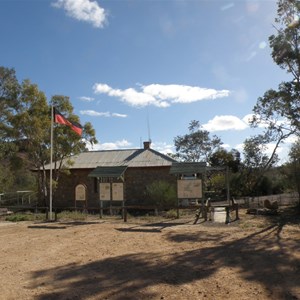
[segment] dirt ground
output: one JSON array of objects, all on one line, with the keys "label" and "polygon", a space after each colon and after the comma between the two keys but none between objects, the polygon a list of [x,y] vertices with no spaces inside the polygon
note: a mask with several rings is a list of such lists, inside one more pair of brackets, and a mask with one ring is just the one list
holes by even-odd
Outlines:
[{"label": "dirt ground", "polygon": [[241,219],[228,225],[201,221],[193,226],[193,216],[173,220],[155,219],[142,220],[129,217],[127,224],[119,219],[105,218],[101,220],[95,218],[80,222],[61,221],[57,222],[25,222],[13,223],[0,221],[0,299],[35,299],[39,300],[58,299],[107,299],[120,300],[153,299],[300,299],[300,218],[283,215],[275,216],[247,215],[243,209],[240,213]]}]

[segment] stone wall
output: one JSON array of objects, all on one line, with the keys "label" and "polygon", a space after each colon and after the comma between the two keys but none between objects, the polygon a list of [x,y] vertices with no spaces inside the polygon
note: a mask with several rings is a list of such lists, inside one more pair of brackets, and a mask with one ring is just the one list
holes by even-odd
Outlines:
[{"label": "stone wall", "polygon": [[[95,186],[95,179],[87,176],[92,171],[89,169],[79,169],[77,170],[71,170],[71,175],[62,175],[59,181],[59,184],[53,195],[53,207],[84,207],[82,206],[89,207],[99,207],[99,196],[97,188]],[[83,184],[86,188],[86,201],[75,201],[75,189],[78,184]]]},{"label": "stone wall", "polygon": [[176,176],[169,175],[170,167],[150,168],[151,167],[145,168],[131,168],[126,170],[125,177],[126,191],[125,196],[127,204],[135,204],[137,205],[141,203],[145,202],[146,198],[145,190],[146,192],[146,186],[156,181],[165,181],[171,184],[176,188]]},{"label": "stone wall", "polygon": [[[58,186],[53,195],[53,207],[55,208],[82,207],[99,209],[99,184],[96,179],[88,176],[88,174],[93,170],[89,169],[79,169],[77,170],[71,170],[71,175],[62,175]],[[155,167],[133,168],[128,168],[125,173],[124,178],[124,197],[127,204],[135,204],[137,205],[144,202],[146,198],[145,190],[147,185],[159,180],[167,181],[176,188],[176,176],[170,175],[169,173],[170,167],[166,166],[167,167]],[[75,201],[75,189],[78,184],[83,184],[86,188],[86,201]]]}]

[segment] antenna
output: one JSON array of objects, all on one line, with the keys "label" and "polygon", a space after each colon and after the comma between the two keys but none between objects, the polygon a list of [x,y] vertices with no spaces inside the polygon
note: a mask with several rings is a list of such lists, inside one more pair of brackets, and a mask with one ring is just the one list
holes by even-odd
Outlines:
[{"label": "antenna", "polygon": [[147,106],[147,122],[148,136],[148,141],[151,142],[150,126],[149,117],[149,106]]}]

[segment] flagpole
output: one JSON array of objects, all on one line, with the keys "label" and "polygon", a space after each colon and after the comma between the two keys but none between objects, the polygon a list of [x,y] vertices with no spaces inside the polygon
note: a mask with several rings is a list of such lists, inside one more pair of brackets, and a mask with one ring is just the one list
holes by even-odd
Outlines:
[{"label": "flagpole", "polygon": [[51,125],[50,142],[50,175],[49,198],[49,218],[51,222],[52,220],[52,173],[53,155],[53,118],[54,112],[53,105],[51,105]]}]

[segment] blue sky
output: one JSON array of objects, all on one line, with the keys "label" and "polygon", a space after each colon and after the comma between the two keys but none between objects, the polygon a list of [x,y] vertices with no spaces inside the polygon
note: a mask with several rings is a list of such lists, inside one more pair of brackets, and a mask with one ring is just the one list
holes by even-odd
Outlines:
[{"label": "blue sky", "polygon": [[[220,137],[227,149],[235,148],[241,151],[241,143],[256,132],[248,127],[247,118],[256,102],[268,89],[277,87],[288,76],[272,60],[267,38],[276,31],[273,26],[277,8],[276,1],[266,0],[262,1],[182,0],[109,0],[104,1],[78,0],[0,0],[0,65],[15,68],[19,80],[28,78],[39,86],[49,99],[56,94],[69,96],[82,124],[89,121],[93,124],[99,144],[93,149],[139,148],[144,140],[152,139],[152,148],[165,153],[174,151],[174,137],[188,133],[188,126],[191,120],[198,120],[205,130]],[[285,144],[280,151],[283,157],[290,144]]]}]

